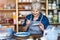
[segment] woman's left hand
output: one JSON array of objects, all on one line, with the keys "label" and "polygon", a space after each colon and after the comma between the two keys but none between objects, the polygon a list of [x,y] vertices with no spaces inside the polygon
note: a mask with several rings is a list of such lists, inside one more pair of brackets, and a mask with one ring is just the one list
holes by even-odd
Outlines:
[{"label": "woman's left hand", "polygon": [[44,26],[41,22],[39,25],[39,26],[42,31],[44,31]]}]

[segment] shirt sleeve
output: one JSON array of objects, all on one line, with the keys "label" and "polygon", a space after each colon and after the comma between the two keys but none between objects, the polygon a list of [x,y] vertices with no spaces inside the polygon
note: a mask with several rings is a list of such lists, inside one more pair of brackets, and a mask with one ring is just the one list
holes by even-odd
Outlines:
[{"label": "shirt sleeve", "polygon": [[47,17],[45,16],[44,15],[42,22],[43,26],[44,24],[44,29],[46,29],[48,27],[49,23],[49,21]]},{"label": "shirt sleeve", "polygon": [[25,18],[24,22],[22,26],[25,26],[26,24],[27,19],[30,20],[30,15],[27,15]]}]

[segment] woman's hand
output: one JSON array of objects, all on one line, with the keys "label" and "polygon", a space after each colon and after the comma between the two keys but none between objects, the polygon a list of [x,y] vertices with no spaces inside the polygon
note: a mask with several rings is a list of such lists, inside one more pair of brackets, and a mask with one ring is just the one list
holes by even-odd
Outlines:
[{"label": "woman's hand", "polygon": [[30,20],[27,20],[26,23],[26,25],[30,25],[31,21],[30,23]]},{"label": "woman's hand", "polygon": [[41,22],[39,26],[42,31],[44,31],[44,26]]},{"label": "woman's hand", "polygon": [[23,31],[26,31],[30,24],[31,23],[30,20],[28,20],[26,21],[26,25],[27,26],[23,27]]}]

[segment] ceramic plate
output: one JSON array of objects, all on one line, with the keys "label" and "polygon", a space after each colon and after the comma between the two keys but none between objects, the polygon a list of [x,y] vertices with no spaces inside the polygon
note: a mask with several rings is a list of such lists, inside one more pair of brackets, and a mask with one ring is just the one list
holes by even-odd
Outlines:
[{"label": "ceramic plate", "polygon": [[13,35],[21,37],[28,36],[31,34],[28,32],[19,32],[17,33],[16,33]]}]

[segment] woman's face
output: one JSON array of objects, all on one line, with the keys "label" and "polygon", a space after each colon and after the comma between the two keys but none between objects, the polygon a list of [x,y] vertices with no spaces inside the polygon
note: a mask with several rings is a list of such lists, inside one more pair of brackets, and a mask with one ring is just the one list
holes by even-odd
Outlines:
[{"label": "woman's face", "polygon": [[33,9],[32,12],[32,13],[34,16],[35,17],[39,16],[40,12],[40,10],[36,8],[37,9]]}]

